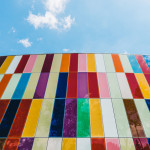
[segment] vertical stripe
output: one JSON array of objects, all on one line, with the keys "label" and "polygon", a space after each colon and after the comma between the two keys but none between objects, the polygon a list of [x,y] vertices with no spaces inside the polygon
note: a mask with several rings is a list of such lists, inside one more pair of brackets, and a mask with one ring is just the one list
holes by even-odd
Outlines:
[{"label": "vertical stripe", "polygon": [[116,122],[118,132],[118,136],[120,137],[124,137],[124,138],[128,137],[132,137],[129,125],[128,120],[125,109],[124,104],[122,99],[112,99],[113,106]]},{"label": "vertical stripe", "polygon": [[87,72],[87,62],[86,58],[87,54],[79,54],[78,57],[78,72]]},{"label": "vertical stripe", "polygon": [[107,150],[120,150],[120,147],[119,140],[120,139],[116,138],[111,139],[113,138],[107,138],[105,139],[106,143]]},{"label": "vertical stripe", "polygon": [[111,55],[112,54],[103,54],[104,58],[105,65],[106,69],[106,72],[115,72],[115,67],[114,69],[113,61]]},{"label": "vertical stripe", "polygon": [[124,73],[117,73],[118,82],[120,87],[121,95],[122,93],[122,98],[128,98],[132,99],[132,96],[130,88],[128,82]]},{"label": "vertical stripe", "polygon": [[0,67],[1,67],[3,63],[7,57],[8,56],[0,56]]},{"label": "vertical stripe", "polygon": [[29,59],[26,66],[24,70],[24,73],[31,73],[34,66],[35,62],[37,58],[37,55],[30,55]]},{"label": "vertical stripe", "polygon": [[76,137],[77,120],[77,99],[66,99],[65,115],[64,120],[63,136],[64,137]]},{"label": "vertical stripe", "polygon": [[62,138],[49,138],[48,143],[47,150],[61,150],[62,140]]},{"label": "vertical stripe", "polygon": [[104,137],[103,127],[102,116],[101,111],[100,100],[98,99],[91,99],[89,100],[90,104],[90,115],[91,131],[91,137]]},{"label": "vertical stripe", "polygon": [[0,74],[4,74],[12,61],[14,57],[15,56],[8,56],[3,64],[0,69]]},{"label": "vertical stripe", "polygon": [[6,140],[6,138],[1,138],[0,141],[0,149],[3,150],[4,145]]},{"label": "vertical stripe", "polygon": [[12,96],[14,92],[21,77],[21,74],[13,74],[12,77],[9,82],[3,94],[2,99],[11,99]]},{"label": "vertical stripe", "polygon": [[144,74],[148,84],[149,84],[150,87],[150,74]]},{"label": "vertical stripe", "polygon": [[120,59],[124,70],[124,72],[129,73],[133,73],[133,71],[128,58],[127,55],[121,55],[120,53],[119,57],[120,55]]},{"label": "vertical stripe", "polygon": [[10,101],[10,102],[3,118],[0,125],[0,137],[7,137],[12,124],[17,111],[18,107],[20,103],[20,100],[12,100],[14,101]]},{"label": "vertical stripe", "polygon": [[150,56],[146,55],[143,55],[143,57],[145,60],[149,68],[150,68]]},{"label": "vertical stripe", "polygon": [[149,99],[150,97],[150,88],[144,76],[144,74],[135,74],[136,77],[142,92],[144,96],[144,98]]},{"label": "vertical stripe", "polygon": [[62,57],[61,65],[60,72],[68,72],[69,70],[70,58],[70,54],[63,54]]},{"label": "vertical stripe", "polygon": [[41,72],[42,67],[45,59],[46,55],[38,55],[34,66],[32,72]]},{"label": "vertical stripe", "polygon": [[78,70],[78,54],[71,54],[70,59],[70,63],[69,72],[77,72]]},{"label": "vertical stripe", "polygon": [[150,112],[147,106],[145,101],[140,99],[136,99],[138,100],[134,100],[136,106],[141,120],[142,122],[143,127],[146,135],[146,137],[150,137],[150,118],[149,120],[150,116]]},{"label": "vertical stripe", "polygon": [[30,56],[31,55],[23,55],[15,71],[15,73],[22,73],[27,63]]},{"label": "vertical stripe", "polygon": [[56,98],[66,98],[66,93],[67,85],[68,73],[59,73],[58,85],[57,86]]},{"label": "vertical stripe", "polygon": [[32,149],[34,138],[21,138],[19,145],[17,150],[32,150]]},{"label": "vertical stripe", "polygon": [[120,142],[121,150],[135,150],[134,143],[133,144],[133,139],[131,138],[120,138]]},{"label": "vertical stripe", "polygon": [[78,74],[76,73],[69,73],[68,80],[67,93],[67,98],[77,98],[77,88]]},{"label": "vertical stripe", "polygon": [[88,73],[88,82],[89,88],[88,86],[89,90],[89,98],[99,98],[99,91],[98,86],[97,73]]},{"label": "vertical stripe", "polygon": [[59,73],[50,73],[47,85],[45,94],[44,98],[55,98],[57,85]]},{"label": "vertical stripe", "polygon": [[124,72],[120,59],[118,54],[111,54],[112,56],[113,61],[116,72]]},{"label": "vertical stripe", "polygon": [[145,137],[145,134],[142,126],[141,121],[138,114],[136,107],[133,100],[131,99],[125,99],[123,100],[127,115],[130,127],[132,134],[133,137]]},{"label": "vertical stripe", "polygon": [[126,75],[131,91],[134,99],[135,98],[143,98],[143,96],[137,81],[135,77],[134,73],[126,73]]},{"label": "vertical stripe", "polygon": [[36,89],[35,93],[34,94],[34,98],[44,98],[44,96],[47,84],[49,75],[49,73],[41,73],[39,79]]},{"label": "vertical stripe", "polygon": [[23,99],[32,99],[34,95],[35,90],[39,79],[40,73],[32,73],[26,88],[23,96]]},{"label": "vertical stripe", "polygon": [[142,71],[134,55],[128,55],[128,59],[129,59],[131,65],[134,72],[135,73],[142,73]]},{"label": "vertical stripe", "polygon": [[96,68],[95,59],[95,54],[87,54],[87,60],[88,68],[88,72],[96,72]]},{"label": "vertical stripe", "polygon": [[110,98],[109,88],[108,84],[107,77],[106,73],[97,73],[98,77],[99,89],[100,97],[103,98]]},{"label": "vertical stripe", "polygon": [[43,102],[40,115],[37,128],[36,131],[36,135],[34,136],[39,137],[48,137],[50,128],[50,126],[52,115],[53,108],[54,104],[54,100],[52,99],[45,99]]},{"label": "vertical stripe", "polygon": [[85,72],[81,72],[83,73],[79,72],[78,75],[78,98],[88,98],[88,74]]},{"label": "vertical stripe", "polygon": [[113,109],[111,99],[101,99],[101,105],[102,111],[103,121],[104,131],[105,137],[118,137],[116,125],[115,120]]},{"label": "vertical stripe", "polygon": [[32,101],[32,102],[28,116],[26,122],[22,136],[23,137],[34,137],[35,135],[35,133],[39,117],[42,104],[43,100],[39,99],[40,100],[35,99],[33,100]]},{"label": "vertical stripe", "polygon": [[48,138],[34,138],[34,142],[33,145],[32,150],[46,150],[47,146]]},{"label": "vertical stripe", "polygon": [[110,91],[111,95],[111,98],[121,98],[121,95],[119,86],[117,78],[115,73],[107,73],[107,75],[109,86]]},{"label": "vertical stripe", "polygon": [[76,150],[76,139],[74,138],[63,138],[62,146],[62,150]]},{"label": "vertical stripe", "polygon": [[91,150],[106,150],[105,141],[105,139],[103,138],[91,138]]},{"label": "vertical stripe", "polygon": [[32,100],[28,100],[30,99],[26,100],[21,100],[20,105],[18,109],[17,113],[11,128],[9,135],[9,137],[21,137],[23,130],[27,117],[30,107]]},{"label": "vertical stripe", "polygon": [[18,138],[13,138],[15,139],[8,138],[5,143],[4,149],[2,150],[17,150],[19,143],[20,139]]},{"label": "vertical stripe", "polygon": [[1,122],[7,108],[10,101],[11,100],[0,100],[0,124]]},{"label": "vertical stripe", "polygon": [[27,74],[22,74],[22,75],[17,86],[15,91],[12,97],[12,99],[22,99],[22,97],[23,95],[29,80],[31,74],[29,73],[25,73]]},{"label": "vertical stripe", "polygon": [[106,72],[105,68],[104,59],[102,54],[95,54],[96,64],[96,66],[97,70],[96,68],[97,72]]},{"label": "vertical stripe", "polygon": [[60,67],[62,58],[62,54],[54,54],[53,63],[52,62],[51,72],[59,72],[60,71]]},{"label": "vertical stripe", "polygon": [[147,138],[149,145],[150,147],[150,138]]},{"label": "vertical stripe", "polygon": [[144,74],[145,73],[150,73],[150,70],[145,61],[142,55],[135,55],[136,58]]},{"label": "vertical stripe", "polygon": [[46,72],[50,72],[51,68],[54,55],[55,54],[46,54],[45,60],[43,65],[41,73],[42,71],[42,73]]},{"label": "vertical stripe", "polygon": [[51,124],[49,136],[52,137],[62,137],[63,124],[64,116],[65,103],[65,99],[55,99],[55,102],[53,110],[53,114]]},{"label": "vertical stripe", "polygon": [[77,138],[77,150],[91,150],[91,145],[90,138]]},{"label": "vertical stripe", "polygon": [[148,142],[146,138],[133,138],[134,143],[136,150],[141,150],[139,149],[144,150],[149,150],[150,148]]},{"label": "vertical stripe", "polygon": [[90,122],[89,107],[89,100],[87,99],[78,99],[77,108],[77,137],[90,137]]},{"label": "vertical stripe", "polygon": [[12,74],[8,74],[4,75],[0,83],[0,98],[1,98],[10,80],[12,76]]},{"label": "vertical stripe", "polygon": [[22,57],[23,56],[15,56],[8,68],[6,72],[4,73],[9,74],[14,73]]}]

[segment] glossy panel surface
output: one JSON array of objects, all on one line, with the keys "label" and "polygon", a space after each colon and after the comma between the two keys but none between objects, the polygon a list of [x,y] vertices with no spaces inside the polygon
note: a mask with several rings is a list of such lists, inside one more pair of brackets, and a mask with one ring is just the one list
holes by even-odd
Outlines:
[{"label": "glossy panel surface", "polygon": [[88,68],[88,72],[96,72],[96,68],[95,59],[95,54],[87,54],[87,62]]},{"label": "glossy panel surface", "polygon": [[3,149],[4,150],[17,150],[19,143],[20,139],[18,138],[13,138],[15,139],[8,138],[5,143],[5,145]]},{"label": "glossy panel surface", "polygon": [[61,150],[62,140],[62,138],[49,138],[48,143],[47,150]]},{"label": "glossy panel surface", "polygon": [[134,143],[132,138],[120,138],[120,144],[121,150],[135,150]]},{"label": "glossy panel surface", "polygon": [[95,54],[96,64],[96,68],[97,72],[106,72],[105,68],[104,59],[102,54]]},{"label": "glossy panel surface", "polygon": [[70,61],[69,72],[77,72],[78,70],[78,54],[71,54],[70,59]]},{"label": "glossy panel surface", "polygon": [[74,138],[63,138],[62,146],[62,150],[76,150],[76,139]]},{"label": "glossy panel surface", "polygon": [[150,148],[148,142],[146,138],[133,138],[134,143],[136,150],[142,149],[143,150],[149,150]]},{"label": "glossy panel surface", "polygon": [[18,148],[18,150],[23,150],[24,149],[28,150],[32,150],[32,149],[34,138],[21,138],[20,141]]},{"label": "glossy panel surface", "polygon": [[32,150],[46,150],[47,146],[48,141],[47,143],[48,139],[48,138],[35,138],[34,141],[33,145]]},{"label": "glossy panel surface", "polygon": [[69,71],[70,59],[70,54],[63,54],[62,57],[61,65],[60,72],[68,72]]},{"label": "glossy panel surface", "polygon": [[114,139],[110,138],[107,138],[105,139],[107,150],[120,150],[120,148],[119,139],[115,138]]},{"label": "glossy panel surface", "polygon": [[78,57],[78,72],[87,72],[87,54],[79,54]]},{"label": "glossy panel surface", "polygon": [[91,138],[91,150],[106,150],[105,141],[105,139],[103,138]]},{"label": "glossy panel surface", "polygon": [[91,143],[90,138],[77,138],[77,150],[91,150]]}]

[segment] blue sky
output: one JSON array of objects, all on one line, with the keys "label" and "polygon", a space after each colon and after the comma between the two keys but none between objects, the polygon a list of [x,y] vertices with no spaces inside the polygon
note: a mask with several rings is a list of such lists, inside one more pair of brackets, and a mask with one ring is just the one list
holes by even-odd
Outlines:
[{"label": "blue sky", "polygon": [[0,55],[34,54],[41,53],[51,53],[74,52],[88,52],[111,53],[150,54],[150,0],[134,0],[130,1],[124,0],[27,0],[29,1],[21,0],[5,0],[1,2],[0,9]]}]

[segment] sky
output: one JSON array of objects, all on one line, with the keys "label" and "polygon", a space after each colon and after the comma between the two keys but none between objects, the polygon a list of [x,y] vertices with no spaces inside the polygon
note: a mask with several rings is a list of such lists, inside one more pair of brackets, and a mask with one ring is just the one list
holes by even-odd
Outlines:
[{"label": "sky", "polygon": [[85,53],[112,53],[135,54],[150,54],[150,0],[26,0],[5,0],[1,1],[0,10],[0,55],[38,54],[43,53],[78,53],[76,52]]}]

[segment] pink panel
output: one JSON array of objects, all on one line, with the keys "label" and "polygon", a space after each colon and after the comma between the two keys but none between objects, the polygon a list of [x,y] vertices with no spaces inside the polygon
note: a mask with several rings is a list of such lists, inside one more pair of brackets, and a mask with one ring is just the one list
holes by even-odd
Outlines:
[{"label": "pink panel", "polygon": [[115,138],[111,139],[113,138],[106,138],[105,141],[106,139],[106,144],[107,150],[120,150],[120,148],[119,139]]},{"label": "pink panel", "polygon": [[150,73],[150,70],[145,61],[142,55],[135,55],[136,58],[144,74],[145,73]]},{"label": "pink panel", "polygon": [[110,98],[109,88],[107,78],[106,73],[98,73],[98,80],[99,86],[100,98]]},{"label": "pink panel", "polygon": [[28,73],[32,72],[33,67],[35,63],[37,56],[38,55],[30,55],[30,57],[24,70],[24,73]]},{"label": "pink panel", "polygon": [[86,54],[79,54],[78,57],[79,61],[78,59],[79,62],[78,63],[78,72],[87,72],[87,65],[86,58]]}]

